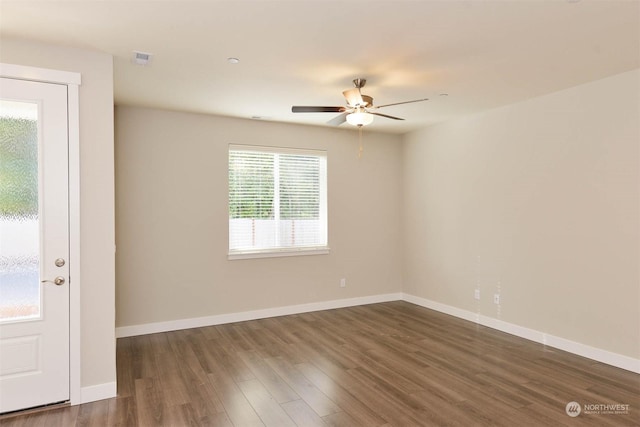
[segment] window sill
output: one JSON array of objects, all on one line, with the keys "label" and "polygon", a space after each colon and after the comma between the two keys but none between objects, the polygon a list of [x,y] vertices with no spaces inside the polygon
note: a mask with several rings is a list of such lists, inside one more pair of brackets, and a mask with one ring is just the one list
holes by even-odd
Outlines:
[{"label": "window sill", "polygon": [[236,252],[228,254],[228,260],[236,260],[260,258],[288,257],[295,256],[325,255],[329,254],[330,250],[327,246],[323,248],[311,248],[289,249],[276,250],[250,251]]}]

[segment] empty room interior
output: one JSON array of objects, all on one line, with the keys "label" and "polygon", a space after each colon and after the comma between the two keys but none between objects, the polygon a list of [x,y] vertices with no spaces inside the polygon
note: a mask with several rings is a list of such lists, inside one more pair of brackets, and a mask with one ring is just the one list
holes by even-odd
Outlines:
[{"label": "empty room interior", "polygon": [[[539,425],[640,426],[640,1],[553,0],[549,1],[190,1],[0,1],[0,231],[0,425],[190,426],[344,426]],[[18,289],[29,288],[34,302],[25,302]],[[21,125],[33,130],[33,137],[22,137]],[[28,202],[16,202],[16,194],[30,194]]]}]

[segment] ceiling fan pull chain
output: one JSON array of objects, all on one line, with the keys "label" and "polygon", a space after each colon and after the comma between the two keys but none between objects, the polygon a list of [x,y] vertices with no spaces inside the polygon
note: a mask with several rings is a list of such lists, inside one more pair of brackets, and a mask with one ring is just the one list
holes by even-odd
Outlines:
[{"label": "ceiling fan pull chain", "polygon": [[358,158],[359,160],[362,156],[363,152],[362,130],[363,126],[361,125],[358,126],[359,136],[359,147]]}]

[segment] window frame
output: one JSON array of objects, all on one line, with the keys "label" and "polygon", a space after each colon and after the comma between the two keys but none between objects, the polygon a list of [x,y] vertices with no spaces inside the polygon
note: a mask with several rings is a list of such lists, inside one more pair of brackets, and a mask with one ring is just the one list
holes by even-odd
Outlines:
[{"label": "window frame", "polygon": [[[252,151],[262,153],[318,156],[322,160],[319,172],[320,184],[319,188],[320,206],[319,214],[321,227],[321,232],[325,237],[325,244],[309,246],[285,246],[256,249],[244,249],[234,250],[230,249],[231,236],[230,217],[228,215],[227,230],[227,238],[228,260],[237,260],[257,258],[289,257],[294,256],[325,255],[330,253],[328,238],[328,181],[327,177],[328,163],[328,152],[324,150],[255,145],[235,144],[228,144],[227,159],[228,173],[231,166],[229,159],[232,151]],[[227,178],[227,212],[229,215],[231,200],[229,172]],[[274,188],[279,179],[274,176]]]}]

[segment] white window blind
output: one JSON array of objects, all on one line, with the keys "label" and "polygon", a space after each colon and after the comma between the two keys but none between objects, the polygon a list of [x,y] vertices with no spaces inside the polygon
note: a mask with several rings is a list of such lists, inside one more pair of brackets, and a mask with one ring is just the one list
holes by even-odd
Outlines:
[{"label": "white window blind", "polygon": [[231,259],[235,255],[282,255],[305,254],[327,250],[327,196],[326,173],[326,152],[316,151],[230,145],[229,151],[229,254]]}]

